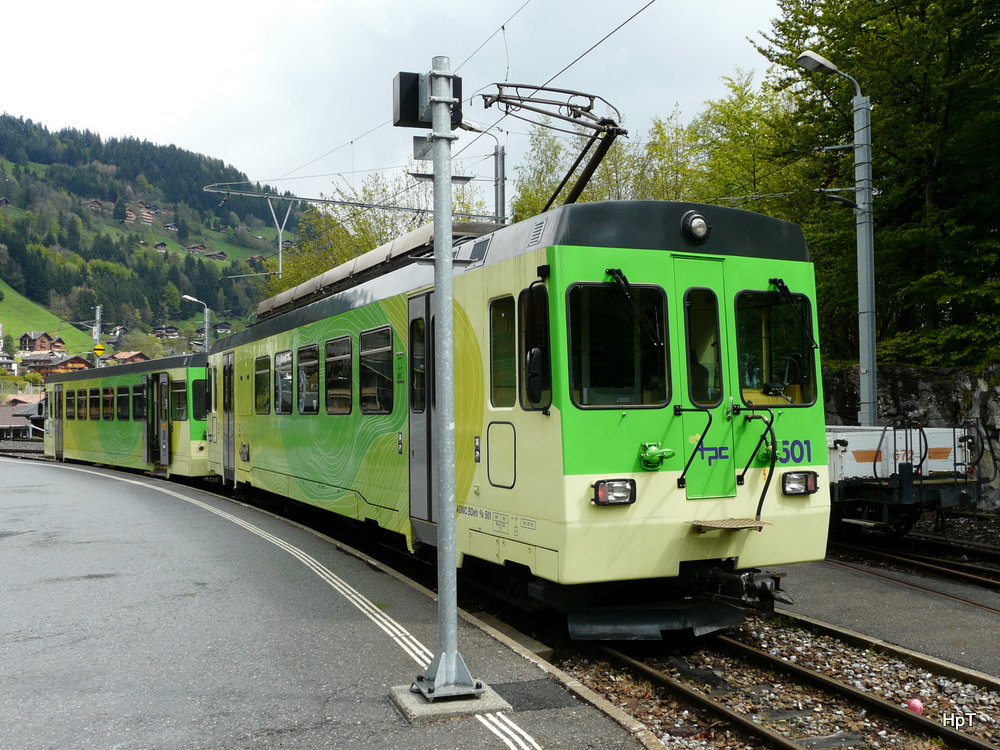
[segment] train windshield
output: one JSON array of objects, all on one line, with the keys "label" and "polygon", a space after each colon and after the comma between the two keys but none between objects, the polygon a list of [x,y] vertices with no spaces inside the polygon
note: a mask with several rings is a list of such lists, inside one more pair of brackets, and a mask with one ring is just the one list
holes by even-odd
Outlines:
[{"label": "train windshield", "polygon": [[736,315],[740,381],[743,401],[748,404],[769,405],[809,405],[816,401],[815,358],[813,352],[811,313],[809,302],[805,296],[767,291],[746,291],[736,297]]},{"label": "train windshield", "polygon": [[626,296],[617,284],[581,284],[570,288],[568,296],[571,391],[573,400],[578,406],[615,408],[666,405],[668,398],[667,388],[665,294],[661,288],[653,286],[629,286],[630,298]]}]

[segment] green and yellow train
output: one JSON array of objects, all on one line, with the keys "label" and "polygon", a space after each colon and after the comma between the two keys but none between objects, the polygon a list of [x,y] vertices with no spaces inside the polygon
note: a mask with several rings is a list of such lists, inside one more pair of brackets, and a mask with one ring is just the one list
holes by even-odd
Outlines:
[{"label": "green and yellow train", "polygon": [[[823,558],[830,512],[812,264],[799,227],[764,215],[714,206],[667,202],[625,201],[566,205],[512,226],[461,224],[453,231],[457,565],[486,579],[518,584],[525,600],[566,611],[571,634],[580,638],[661,638],[664,631],[690,627],[699,633],[734,624],[754,609],[768,612],[780,594],[779,576],[762,568]],[[435,349],[432,228],[423,227],[260,304],[254,325],[215,344],[207,357],[206,463],[185,465],[236,488],[253,487],[396,532],[413,552],[437,545],[430,430],[437,416],[434,383]],[[70,420],[59,379],[52,379],[52,433],[61,431],[62,457],[116,463],[100,433],[113,422]],[[79,428],[94,428],[87,451],[68,450]],[[199,435],[192,421],[176,430],[183,442]],[[138,421],[148,431],[133,442],[149,444],[150,421]],[[190,369],[172,377],[198,382]],[[92,376],[113,378],[124,366]],[[163,471],[165,467],[151,459],[144,468]]]},{"label": "green and yellow train", "polygon": [[206,419],[206,354],[186,354],[158,360],[151,360],[119,366],[52,375],[46,381],[46,398],[48,422],[44,440],[46,453],[59,461],[78,461],[146,471],[165,477],[204,477],[208,475]]}]

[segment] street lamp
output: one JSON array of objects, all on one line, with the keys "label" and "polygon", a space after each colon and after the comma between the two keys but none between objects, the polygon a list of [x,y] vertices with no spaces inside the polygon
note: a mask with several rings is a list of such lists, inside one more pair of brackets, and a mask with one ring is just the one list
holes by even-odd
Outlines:
[{"label": "street lamp", "polygon": [[191,301],[203,305],[204,309],[204,325],[203,352],[208,352],[210,347],[210,312],[207,303],[201,301],[190,295],[185,294],[180,297],[184,300]]},{"label": "street lamp", "polygon": [[810,71],[837,74],[852,82],[855,88],[855,95],[852,99],[854,122],[855,202],[857,242],[860,394],[859,425],[874,426],[878,424],[878,401],[875,334],[874,242],[873,235],[873,189],[870,118],[871,110],[870,99],[862,95],[858,81],[837,68],[835,64],[814,52],[806,50],[797,59],[798,64]]}]

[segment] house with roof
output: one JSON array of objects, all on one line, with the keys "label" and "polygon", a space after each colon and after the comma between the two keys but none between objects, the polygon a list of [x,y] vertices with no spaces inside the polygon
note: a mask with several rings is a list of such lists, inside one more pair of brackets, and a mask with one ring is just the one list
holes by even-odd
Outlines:
[{"label": "house with roof", "polygon": [[32,436],[36,437],[40,437],[44,435],[44,426],[45,410],[44,393],[41,393],[42,399],[36,402],[22,404],[20,409],[14,412],[15,417],[19,416],[28,419],[32,426]]},{"label": "house with roof", "polygon": [[28,354],[22,357],[21,366],[27,372],[38,372],[44,380],[51,374],[77,371],[83,369],[91,369],[95,366],[84,358],[78,355],[68,356],[58,352],[48,351]]},{"label": "house with roof", "polygon": [[13,357],[4,352],[0,352],[0,368],[12,375],[18,375],[18,362]]},{"label": "house with roof", "polygon": [[25,352],[56,351],[63,351],[66,345],[61,337],[53,337],[46,332],[39,332],[33,331],[22,334],[19,340],[20,351]]},{"label": "house with roof", "polygon": [[[13,404],[9,405],[0,405],[0,439],[6,440],[27,439],[31,437],[32,429],[32,422],[27,416],[18,413],[26,409],[25,404]],[[31,404],[28,409],[37,411],[39,405]]]},{"label": "house with roof", "polygon": [[136,362],[148,361],[151,358],[140,351],[128,351],[126,352],[119,352],[101,357],[102,364],[107,365],[113,365],[128,364]]},{"label": "house with roof", "polygon": [[170,325],[162,325],[160,326],[156,326],[152,331],[152,335],[153,335],[160,339],[179,339],[179,330],[176,326]]},{"label": "house with roof", "polygon": [[45,396],[43,391],[38,393],[26,393],[8,394],[0,401],[0,405],[15,405],[36,404],[44,400]]}]

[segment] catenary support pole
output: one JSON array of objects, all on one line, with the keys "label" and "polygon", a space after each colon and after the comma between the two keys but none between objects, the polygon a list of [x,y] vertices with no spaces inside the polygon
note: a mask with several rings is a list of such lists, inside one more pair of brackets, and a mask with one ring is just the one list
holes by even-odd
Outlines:
[{"label": "catenary support pole", "polygon": [[873,186],[871,122],[871,100],[862,94],[859,82],[853,77],[842,71],[831,61],[811,50],[805,50],[797,58],[798,64],[808,70],[841,76],[851,82],[856,92],[852,100],[854,123],[853,141],[855,172],[855,199],[853,207],[856,213],[858,284],[860,406],[858,414],[859,426],[874,426],[878,425],[878,400],[875,323],[874,242]]},{"label": "catenary support pole", "polygon": [[456,501],[455,478],[455,412],[452,233],[451,142],[455,137],[451,132],[452,92],[452,77],[449,57],[434,57],[429,75],[432,122],[434,189],[434,294],[431,311],[434,316],[436,409],[432,430],[432,461],[436,474],[434,501],[437,522],[439,650],[424,675],[418,677],[414,685],[428,700],[476,695],[484,691],[482,684],[473,679],[458,650],[457,641]]},{"label": "catenary support pole", "polygon": [[857,209],[856,214],[859,315],[860,425],[874,426],[878,424],[878,401],[876,356],[874,257],[873,185],[871,128],[870,124],[871,108],[869,96],[862,96],[856,81],[850,79],[856,84],[857,92],[853,98],[855,158],[855,180]]},{"label": "catenary support pole", "polygon": [[[101,344],[102,324],[102,305],[97,305],[95,312],[96,319],[93,337],[95,344],[95,348]],[[95,352],[95,368],[100,368],[102,365],[100,354]]]},{"label": "catenary support pole", "polygon": [[502,224],[506,222],[506,218],[505,214],[506,210],[505,183],[506,156],[505,147],[497,142],[494,152],[494,165],[495,185],[494,183],[496,222]]}]

